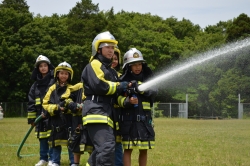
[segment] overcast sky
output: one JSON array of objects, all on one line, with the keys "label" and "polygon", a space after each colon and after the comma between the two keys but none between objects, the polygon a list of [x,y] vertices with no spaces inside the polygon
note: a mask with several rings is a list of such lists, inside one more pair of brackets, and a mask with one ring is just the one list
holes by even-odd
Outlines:
[{"label": "overcast sky", "polygon": [[[243,13],[247,14],[250,18],[250,0],[92,0],[92,3],[96,4],[99,3],[99,11],[105,11],[110,10],[113,6],[115,13],[116,13],[122,10],[129,12],[150,13],[153,15],[158,15],[164,19],[168,18],[172,16],[178,19],[178,20],[182,20],[182,18],[189,19],[192,23],[197,24],[204,28],[209,25],[214,25],[220,21],[227,21],[237,17]],[[50,16],[54,13],[61,14],[68,14],[69,10],[75,6],[76,2],[80,2],[82,0],[26,0],[29,7],[30,5],[29,11],[35,14],[40,14],[43,16]]]}]

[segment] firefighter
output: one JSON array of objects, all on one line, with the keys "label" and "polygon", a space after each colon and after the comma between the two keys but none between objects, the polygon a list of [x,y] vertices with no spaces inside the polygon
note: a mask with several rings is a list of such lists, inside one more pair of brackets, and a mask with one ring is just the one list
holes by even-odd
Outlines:
[{"label": "firefighter", "polygon": [[89,138],[87,136],[87,132],[85,128],[82,124],[82,111],[83,101],[84,101],[86,97],[83,92],[83,84],[84,83],[80,82],[71,87],[70,86],[71,93],[70,97],[71,97],[75,104],[70,104],[69,108],[72,110],[72,134],[70,134],[69,143],[69,149],[73,152],[74,156],[74,165],[71,166],[79,166],[80,160],[81,155],[85,152],[91,153],[93,149],[93,147],[90,142]]},{"label": "firefighter", "polygon": [[[28,114],[27,119],[28,117],[28,124],[35,125],[34,123],[36,118],[42,114],[44,114],[44,110],[42,107],[42,102],[47,90],[54,82],[53,71],[54,73],[54,68],[50,61],[47,57],[43,55],[39,55],[36,60],[34,69],[31,76],[31,79],[35,81],[31,87],[28,96],[28,106],[27,110]],[[41,121],[39,121],[35,127],[35,136],[39,139],[40,153],[40,159],[38,163],[34,165],[37,166],[42,166],[46,165],[47,166],[47,164],[52,165],[51,160],[52,162],[52,150],[53,149],[49,148],[48,142],[48,138],[50,134],[51,130],[51,129],[47,128],[49,127],[48,122],[48,117],[44,116]]]},{"label": "firefighter", "polygon": [[[120,123],[120,108],[118,104],[114,104],[115,112],[115,121],[117,122],[115,126],[116,126],[115,131],[116,138],[115,153],[115,166],[123,166],[123,151],[121,141],[121,136],[119,127]],[[118,77],[122,76],[121,75],[120,71],[121,53],[118,47],[115,47],[114,52],[114,54],[112,60],[113,60],[112,63],[111,67],[115,69],[117,72]]]},{"label": "firefighter", "polygon": [[[43,107],[46,111],[46,114],[50,114],[51,126],[52,130],[51,134],[49,138],[49,143],[53,150],[53,166],[58,166],[60,165],[62,146],[68,146],[69,135],[72,131],[71,126],[72,128],[72,110],[75,110],[77,105],[73,101],[70,97],[71,93],[70,89],[72,86],[70,83],[73,77],[73,72],[72,68],[70,64],[66,62],[62,62],[55,68],[54,75],[56,82],[50,87],[43,100]],[[68,150],[70,165],[74,165],[74,157],[72,151]]]},{"label": "firefighter", "polygon": [[94,149],[90,156],[88,160],[87,165],[93,166],[110,165],[114,165],[115,138],[114,133],[114,128],[115,124],[114,119],[114,103],[117,98],[117,95],[128,87],[128,82],[118,82],[118,77],[116,71],[111,67],[113,54],[114,54],[114,49],[118,42],[110,32],[106,31],[99,34],[95,37],[92,43],[92,55],[90,59],[90,62],[84,69],[81,77],[84,84],[84,94],[87,96],[84,102],[83,115],[83,125],[86,126],[90,139],[93,143]]},{"label": "firefighter", "polygon": [[155,144],[155,133],[153,129],[152,123],[151,108],[153,105],[154,99],[157,93],[156,89],[147,90],[143,92],[139,91],[138,86],[139,85],[152,77],[152,73],[151,69],[147,66],[146,62],[143,58],[143,56],[141,52],[134,47],[125,53],[123,60],[123,73],[121,77],[120,76],[121,81],[126,81],[130,82],[129,87],[124,93],[124,94],[118,97],[118,102],[120,107],[122,107],[121,114],[121,122],[120,128],[122,137],[122,141],[124,152],[123,158],[124,166],[131,166],[131,154],[134,149],[139,149],[139,155],[138,160],[140,166],[146,166],[147,162],[147,149],[153,149]]}]

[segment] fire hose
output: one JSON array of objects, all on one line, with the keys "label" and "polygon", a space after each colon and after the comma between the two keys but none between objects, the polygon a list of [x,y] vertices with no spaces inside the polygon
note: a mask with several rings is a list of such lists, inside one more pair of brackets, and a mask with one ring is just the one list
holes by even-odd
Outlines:
[{"label": "fire hose", "polygon": [[19,146],[18,150],[17,151],[17,156],[18,158],[22,158],[22,156],[20,154],[22,148],[25,142],[33,129],[37,123],[42,119],[42,115],[40,115],[40,116],[36,118],[34,123],[35,125],[32,125],[24,137],[20,145]]}]

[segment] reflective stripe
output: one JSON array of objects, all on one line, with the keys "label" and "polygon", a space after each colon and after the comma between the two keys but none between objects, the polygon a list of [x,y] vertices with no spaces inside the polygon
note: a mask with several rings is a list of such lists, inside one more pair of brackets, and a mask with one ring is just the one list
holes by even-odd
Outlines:
[{"label": "reflective stripe", "polygon": [[[47,132],[39,132],[39,139],[40,138],[48,138],[49,136],[48,137]],[[37,139],[38,133],[38,132],[35,132],[35,135]]]},{"label": "reflective stripe", "polygon": [[[60,146],[58,145],[64,146],[68,146],[68,140],[55,140],[54,143],[55,141],[55,146]],[[49,143],[50,147],[52,144],[51,140]]]},{"label": "reflective stripe", "polygon": [[41,105],[41,102],[40,98],[36,98],[35,101],[35,105]]},{"label": "reflective stripe", "polygon": [[152,150],[155,146],[155,141],[133,141],[135,142],[131,141],[122,141],[123,147],[125,149],[150,149],[150,146]]},{"label": "reflective stripe", "polygon": [[150,103],[148,102],[142,102],[143,109],[151,110]]},{"label": "reflective stripe", "polygon": [[[103,70],[101,69],[102,63],[95,59],[91,62],[91,66],[93,70],[96,75],[96,76],[100,81],[101,79],[101,83],[99,83],[101,87],[104,84],[108,84],[109,87],[108,87],[104,89],[107,89],[108,88],[108,90],[106,94],[107,95],[111,95],[115,93],[116,91],[116,89],[118,82],[113,82],[105,79],[105,74]],[[106,87],[106,85],[104,86]]]},{"label": "reflective stripe", "polygon": [[115,104],[114,103],[114,108],[119,108],[119,105]]},{"label": "reflective stripe", "polygon": [[28,114],[27,118],[31,119],[35,119],[36,117],[36,112],[28,112]]},{"label": "reflective stripe", "polygon": [[114,123],[116,124],[116,130],[119,130],[119,123],[118,122]]},{"label": "reflective stripe", "polygon": [[91,153],[93,152],[93,146],[90,146],[86,145],[84,151]]},{"label": "reflective stripe", "polygon": [[109,90],[106,95],[111,95],[115,93],[116,89],[117,83],[113,82],[108,81],[110,82],[108,82],[109,86]]},{"label": "reflective stripe", "polygon": [[51,131],[53,130],[48,130],[47,133],[48,138],[51,134]]},{"label": "reflective stripe", "polygon": [[83,121],[83,125],[85,125],[89,123],[106,123],[113,128],[114,127],[112,119],[111,120],[108,116],[98,115],[86,115],[88,116],[84,116],[82,119]]},{"label": "reflective stripe", "polygon": [[79,147],[80,147],[80,151],[83,152],[85,148],[85,144],[80,144]]},{"label": "reflective stripe", "polygon": [[121,136],[119,135],[117,135],[116,138],[116,142],[121,142],[122,140]]},{"label": "reflective stripe", "polygon": [[124,108],[124,102],[126,99],[126,97],[120,96],[118,98],[118,102],[119,106]]}]

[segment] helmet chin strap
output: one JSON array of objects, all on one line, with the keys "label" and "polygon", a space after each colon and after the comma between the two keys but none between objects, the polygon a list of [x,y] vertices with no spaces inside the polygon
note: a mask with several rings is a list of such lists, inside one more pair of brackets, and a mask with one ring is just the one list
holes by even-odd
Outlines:
[{"label": "helmet chin strap", "polygon": [[67,82],[63,82],[58,79],[58,84],[61,86],[63,86],[67,85]]}]

